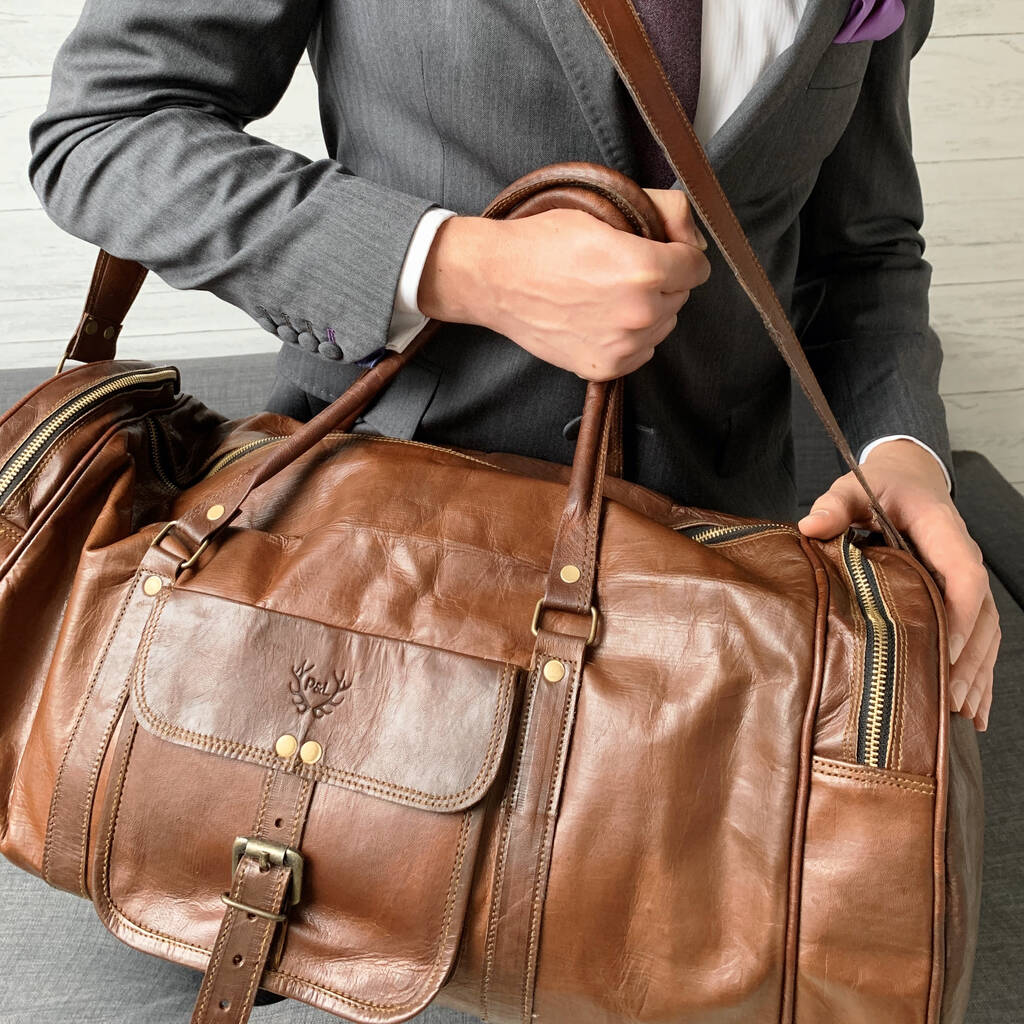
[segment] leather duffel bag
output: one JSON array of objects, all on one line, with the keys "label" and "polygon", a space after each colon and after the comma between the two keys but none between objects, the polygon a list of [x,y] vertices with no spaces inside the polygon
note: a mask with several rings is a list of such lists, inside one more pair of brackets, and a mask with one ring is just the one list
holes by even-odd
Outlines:
[{"label": "leather duffel bag", "polygon": [[[966,720],[950,725],[945,615],[939,589],[874,501],[880,537],[853,532],[827,543],[804,538],[794,526],[685,507],[621,479],[620,384],[590,383],[572,468],[349,432],[356,417],[440,326],[431,321],[404,354],[387,357],[308,424],[265,412],[231,423],[179,390],[176,369],[114,359],[114,342],[146,270],[103,253],[69,355],[85,362],[45,382],[0,419],[0,630],[4,688],[0,727],[0,834],[4,856],[56,886],[92,899],[108,929],[133,947],[205,971],[194,1022],[244,1022],[259,986],[365,1024],[404,1021],[435,1000],[493,1022],[911,1024],[964,1021],[978,905],[981,797],[976,743]],[[581,1],[699,212],[848,463],[857,468],[783,312],[627,5]],[[540,169],[504,189],[484,214],[516,218],[558,205],[586,210],[619,228],[663,240],[662,224],[646,193],[618,171],[570,162]]]}]

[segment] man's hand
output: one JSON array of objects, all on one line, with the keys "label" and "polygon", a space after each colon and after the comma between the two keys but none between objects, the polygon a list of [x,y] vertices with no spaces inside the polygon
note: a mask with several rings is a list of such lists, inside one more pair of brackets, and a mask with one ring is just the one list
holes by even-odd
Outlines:
[{"label": "man's hand", "polygon": [[[949,626],[952,710],[972,719],[979,732],[987,728],[992,697],[993,671],[1001,636],[999,620],[980,549],[969,534],[950,497],[942,471],[930,453],[908,440],[883,442],[870,452],[862,467],[867,480],[895,525],[913,542],[921,558],[935,576],[943,592]],[[852,472],[839,478],[814,504],[810,513],[798,525],[806,536],[827,540],[845,531],[850,525],[870,526],[871,514],[867,499]]]},{"label": "man's hand", "polygon": [[660,342],[675,328],[678,313],[693,289],[708,280],[710,264],[704,253],[707,243],[695,225],[685,193],[677,189],[645,189],[662,215],[668,241],[659,243],[612,227],[585,211],[555,208],[527,217],[507,221],[465,216],[450,217],[439,227],[425,262],[417,296],[418,308],[427,316],[449,322],[480,324],[501,333],[537,357],[589,380],[607,380],[627,374],[647,362]]}]

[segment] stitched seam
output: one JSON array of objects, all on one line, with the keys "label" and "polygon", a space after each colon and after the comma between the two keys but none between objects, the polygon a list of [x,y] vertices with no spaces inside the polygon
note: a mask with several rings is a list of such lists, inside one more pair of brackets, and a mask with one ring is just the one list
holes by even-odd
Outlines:
[{"label": "stitched seam", "polygon": [[[52,836],[56,822],[57,806],[60,799],[68,760],[82,721],[106,661],[107,656],[135,591],[142,570],[138,569],[134,576],[121,605],[112,628],[109,632],[84,698],[78,709],[60,764],[54,786],[47,823],[42,870],[44,879],[49,880],[50,864],[52,857]],[[118,709],[105,730],[97,758],[101,761],[111,734],[120,716],[120,709],[130,684],[131,671],[122,686],[117,703]],[[88,809],[83,816],[79,864],[80,872],[86,858],[88,823],[91,815]],[[94,757],[86,792],[92,793],[99,771],[99,765]],[[86,892],[79,890],[84,897]]]},{"label": "stitched seam", "polygon": [[[219,930],[202,983],[202,997],[197,1008],[197,1016],[200,1020],[205,1017],[209,998],[215,985],[215,975],[219,967],[225,946],[233,930],[239,911],[232,907],[226,907],[225,912],[226,919]],[[243,864],[242,869],[233,880],[230,894],[232,899],[240,902],[240,893],[246,874],[250,869],[247,864]]]},{"label": "stitched seam", "polygon": [[[499,682],[500,698],[496,706],[485,760],[472,783],[460,792],[443,797],[328,766],[315,769],[295,770],[290,773],[316,779],[335,780],[375,795],[387,794],[399,798],[415,799],[435,809],[454,809],[462,800],[475,796],[490,774],[497,753],[500,749],[501,725],[510,701],[512,688],[508,679],[514,667],[506,663]],[[146,724],[158,735],[168,739],[176,738],[214,753],[236,755],[270,767],[280,766],[280,759],[270,752],[258,747],[184,729],[171,723],[148,705],[145,695],[146,664],[142,663],[137,678],[138,685],[134,688],[137,705]]]},{"label": "stitched seam", "polygon": [[[560,765],[564,766],[570,719],[581,666],[573,661],[573,674],[566,688],[556,754],[555,770],[551,774],[540,855],[536,866],[530,920],[530,935],[522,994],[523,1024],[530,1024],[531,1018],[532,991],[539,934],[539,928],[543,897],[541,892],[550,861],[549,842],[554,824],[554,809],[562,776]],[[539,663],[546,660],[541,656]]]},{"label": "stitched seam", "polygon": [[270,771],[265,776],[261,798],[258,810],[254,832],[258,835],[262,829],[267,807],[274,778],[274,772]]},{"label": "stitched seam", "polygon": [[0,536],[5,536],[17,543],[19,543],[24,535],[24,531],[18,531],[12,526],[7,525],[5,522],[0,522]]},{"label": "stitched seam", "polygon": [[520,732],[517,743],[511,786],[503,804],[507,811],[502,822],[501,845],[499,849],[499,861],[495,873],[495,882],[489,911],[487,952],[485,958],[485,971],[481,989],[481,1005],[485,1022],[488,1015],[488,997],[494,965],[494,955],[497,939],[497,925],[502,899],[502,887],[507,863],[512,816],[517,803],[522,780],[522,772],[525,749],[534,712],[537,691],[540,685],[540,660],[530,676]]},{"label": "stitched seam", "polygon": [[895,774],[891,770],[881,769],[868,770],[866,766],[848,766],[844,764],[815,756],[813,760],[813,771],[818,774],[851,780],[871,785],[894,787],[931,795],[935,794],[935,781],[924,778],[911,778]]}]

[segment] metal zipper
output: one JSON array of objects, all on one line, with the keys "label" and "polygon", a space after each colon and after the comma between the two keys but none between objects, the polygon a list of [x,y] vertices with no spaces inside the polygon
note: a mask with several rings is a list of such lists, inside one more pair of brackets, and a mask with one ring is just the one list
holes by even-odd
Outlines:
[{"label": "metal zipper", "polygon": [[792,529],[792,524],[769,522],[728,526],[708,524],[698,524],[683,528],[677,531],[702,544],[717,544],[729,540],[737,539],[779,529]]},{"label": "metal zipper", "polygon": [[38,424],[0,468],[0,508],[9,500],[57,439],[75,424],[114,395],[125,391],[157,388],[172,380],[177,388],[178,371],[171,366],[150,370],[131,371],[112,376],[73,395]]},{"label": "metal zipper", "polygon": [[219,456],[201,476],[200,480],[205,480],[251,452],[270,444],[285,440],[284,437],[274,435],[249,441]]},{"label": "metal zipper", "polygon": [[856,757],[857,762],[880,768],[887,766],[892,736],[895,689],[895,663],[896,627],[882,594],[878,578],[869,561],[847,535],[842,542],[843,558],[866,629],[864,664]]},{"label": "metal zipper", "polygon": [[161,484],[166,488],[173,491],[180,491],[180,486],[174,478],[172,472],[168,471],[161,443],[161,434],[155,416],[146,416],[145,422],[149,436],[151,459],[152,468]]}]

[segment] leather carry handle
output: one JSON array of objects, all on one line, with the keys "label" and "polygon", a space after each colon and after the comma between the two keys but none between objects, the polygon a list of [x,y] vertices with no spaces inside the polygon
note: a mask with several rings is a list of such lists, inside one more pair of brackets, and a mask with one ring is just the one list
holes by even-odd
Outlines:
[{"label": "leather carry handle", "polygon": [[[194,508],[174,524],[174,531],[193,553],[184,565],[189,568],[215,533],[233,519],[249,494],[306,452],[333,430],[347,430],[366,406],[392,382],[402,368],[439,328],[443,322],[431,319],[401,353],[393,353],[360,376],[340,397],[266,454],[247,475],[235,479],[217,503],[219,514],[211,520],[204,509]],[[617,228],[632,231],[655,240],[665,240],[660,214],[645,191],[622,173],[587,162],[568,162],[542,167],[519,179],[500,193],[485,210],[484,216],[512,219],[558,207],[583,209]],[[622,458],[613,435],[621,435],[621,403],[622,379],[608,382],[589,382],[571,473],[564,528],[571,533],[573,523],[592,522],[599,507],[604,475]],[[581,599],[582,586],[562,591],[566,584],[558,579],[548,587],[550,606],[570,611],[590,609],[589,593]],[[555,550],[575,551],[581,544],[568,539]],[[583,546],[590,551],[595,545],[588,543]],[[580,576],[592,580],[592,572]]]}]

